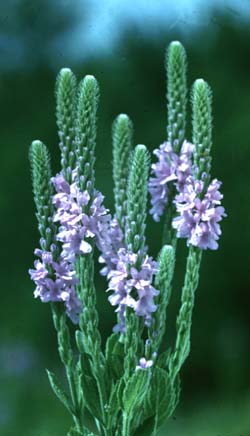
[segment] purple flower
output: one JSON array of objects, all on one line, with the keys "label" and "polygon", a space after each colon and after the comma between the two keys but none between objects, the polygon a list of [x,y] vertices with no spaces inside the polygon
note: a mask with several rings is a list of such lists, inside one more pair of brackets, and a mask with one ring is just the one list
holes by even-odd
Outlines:
[{"label": "purple flower", "polygon": [[40,298],[42,302],[63,302],[65,305],[67,314],[75,324],[78,322],[79,316],[82,310],[82,304],[76,293],[75,286],[78,282],[75,271],[72,264],[71,264],[61,257],[55,262],[52,258],[52,254],[36,248],[35,253],[42,260],[35,260],[35,269],[30,269],[29,272],[32,280],[35,282],[36,286],[34,293],[35,298]]},{"label": "purple flower", "polygon": [[136,366],[136,370],[146,370],[148,368],[152,367],[153,363],[153,361],[151,360],[146,360],[145,357],[142,357],[139,361],[139,365]]},{"label": "purple flower", "polygon": [[169,182],[175,182],[177,189],[181,192],[184,188],[186,179],[191,173],[191,157],[194,146],[185,140],[183,143],[179,156],[174,152],[170,143],[165,141],[158,150],[157,148],[154,152],[158,159],[158,163],[152,164],[152,176],[149,181],[149,191],[151,195],[151,206],[150,213],[152,214],[155,221],[159,221],[168,202],[169,188]]},{"label": "purple flower", "polygon": [[120,248],[117,254],[116,268],[108,272],[109,286],[108,291],[112,290],[113,292],[108,301],[114,306],[118,306],[116,311],[119,315],[120,323],[114,327],[114,331],[125,332],[125,317],[126,307],[132,308],[138,316],[143,316],[146,325],[149,325],[151,320],[151,315],[157,308],[153,300],[155,296],[159,294],[159,291],[152,286],[153,277],[157,271],[157,263],[152,260],[152,258],[146,255],[143,261],[137,266],[139,255],[128,251],[124,248]]},{"label": "purple flower", "polygon": [[70,262],[74,262],[77,255],[91,253],[92,247],[90,240],[98,236],[102,231],[105,224],[109,218],[108,211],[102,204],[104,198],[100,192],[94,190],[92,200],[87,190],[81,192],[75,180],[77,172],[73,172],[73,182],[70,186],[60,173],[52,179],[54,185],[57,192],[53,197],[53,203],[56,207],[56,211],[53,220],[60,223],[60,227],[57,236],[57,240],[62,242],[62,257]]},{"label": "purple flower", "polygon": [[106,265],[100,270],[101,275],[106,276],[110,271],[115,269],[118,261],[118,252],[120,248],[124,248],[123,235],[122,231],[116,218],[112,219],[109,215],[109,220],[104,223],[101,230],[98,235],[96,243],[99,250],[100,250],[101,254],[98,259],[100,263]]},{"label": "purple flower", "polygon": [[52,201],[56,210],[52,220],[60,225],[58,232],[55,238],[59,243],[51,245],[51,252],[37,249],[34,253],[41,259],[35,261],[35,270],[30,270],[30,274],[36,285],[34,296],[40,298],[42,302],[52,301],[57,302],[61,301],[65,304],[66,312],[74,323],[78,322],[79,315],[82,310],[82,304],[76,293],[75,285],[79,282],[77,281],[75,267],[76,257],[81,254],[89,254],[92,250],[91,240],[95,239],[95,241],[102,251],[102,259],[106,263],[106,267],[103,271],[105,274],[114,267],[117,250],[122,246],[122,233],[116,220],[112,220],[107,210],[103,205],[103,197],[100,192],[93,190],[92,198],[87,190],[82,192],[76,182],[77,172],[75,169],[72,173],[72,183],[70,184],[66,181],[61,173],[51,179],[57,193],[53,196]]},{"label": "purple flower", "polygon": [[82,303],[78,297],[76,292],[75,289],[71,289],[71,291],[69,294],[69,298],[65,301],[66,313],[74,324],[78,324],[79,320],[79,315],[81,314],[83,307]]},{"label": "purple flower", "polygon": [[186,181],[184,190],[177,195],[175,199],[176,208],[179,215],[173,219],[172,225],[177,231],[177,237],[183,237],[187,238],[187,243],[202,249],[210,249],[214,250],[218,248],[218,244],[217,241],[221,233],[220,225],[218,224],[226,214],[224,209],[221,205],[221,200],[223,197],[219,190],[221,183],[216,179],[212,180],[205,193],[204,192],[204,182],[201,180],[195,180],[190,176]]}]

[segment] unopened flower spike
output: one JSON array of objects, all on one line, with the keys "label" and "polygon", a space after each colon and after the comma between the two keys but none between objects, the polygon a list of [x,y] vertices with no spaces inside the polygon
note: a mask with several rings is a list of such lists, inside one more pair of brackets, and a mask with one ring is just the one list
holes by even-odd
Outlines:
[{"label": "unopened flower spike", "polygon": [[180,42],[174,41],[168,47],[166,53],[165,65],[167,76],[167,108],[168,112],[167,133],[167,139],[159,148],[153,151],[159,161],[151,165],[151,177],[149,181],[149,191],[151,195],[151,207],[150,212],[157,223],[165,213],[163,239],[163,243],[168,243],[175,247],[176,241],[175,234],[171,226],[171,224],[175,211],[173,200],[177,189],[182,188],[191,171],[191,157],[194,146],[185,140],[186,116],[187,94],[187,68],[186,53],[184,48]]},{"label": "unopened flower spike", "polygon": [[126,230],[126,244],[128,249],[137,252],[143,252],[145,245],[145,234],[147,210],[147,199],[148,195],[147,190],[148,175],[149,169],[149,161],[150,159],[148,151],[144,145],[137,145],[133,153],[133,156],[131,160],[131,166],[129,174],[127,192]]},{"label": "unopened flower spike", "polygon": [[127,189],[129,169],[129,162],[131,162],[132,135],[133,131],[132,122],[126,114],[119,114],[113,123],[112,130],[113,156],[113,172],[115,209],[114,216],[109,215],[105,225],[103,225],[102,230],[98,239],[97,245],[101,253],[99,258],[99,262],[105,264],[101,271],[101,275],[107,275],[113,268],[114,270],[118,259],[118,252],[120,248],[125,248],[125,233],[127,202]]},{"label": "unopened flower spike", "polygon": [[155,297],[155,303],[157,306],[157,310],[153,313],[152,320],[148,330],[148,336],[149,340],[147,348],[147,357],[151,356],[153,352],[158,353],[163,338],[165,333],[166,328],[167,308],[170,300],[172,288],[172,282],[174,273],[175,261],[175,251],[173,247],[169,245],[165,245],[161,249],[158,260],[158,270],[154,282],[155,287],[160,290],[159,295]]},{"label": "unopened flower spike", "polygon": [[75,287],[77,282],[74,266],[61,257],[60,252],[60,248],[56,241],[56,227],[53,221],[52,188],[50,163],[48,151],[45,145],[38,141],[33,141],[30,150],[30,154],[34,196],[37,209],[37,215],[41,237],[40,244],[42,249],[36,249],[35,253],[38,258],[35,262],[35,270],[30,269],[30,274],[36,285],[34,296],[40,298],[42,302],[63,302],[66,308],[66,312],[71,318],[73,322],[78,322],[78,317],[81,310],[82,306],[77,296]]},{"label": "unopened flower spike", "polygon": [[167,49],[166,54],[165,64],[167,75],[167,105],[168,115],[167,138],[172,147],[174,152],[178,154],[185,138],[186,116],[187,94],[187,62],[185,49],[179,41],[172,41]]},{"label": "unopened flower spike", "polygon": [[212,92],[210,86],[202,79],[197,79],[194,83],[192,90],[191,98],[193,113],[193,142],[195,146],[193,154],[193,175],[196,179],[204,181],[206,179],[208,183],[210,179],[211,166],[212,128]]},{"label": "unopened flower spike", "polygon": [[180,370],[190,351],[190,336],[195,293],[199,280],[199,271],[202,255],[202,249],[210,248],[213,249],[218,247],[216,241],[220,233],[218,222],[221,218],[224,212],[224,207],[218,210],[216,204],[220,204],[221,195],[217,191],[218,185],[214,186],[215,189],[210,191],[210,195],[205,191],[210,178],[212,135],[212,101],[210,88],[205,81],[200,79],[194,83],[192,98],[193,112],[193,140],[195,147],[193,169],[193,173],[187,181],[186,186],[183,191],[175,199],[177,210],[181,214],[173,220],[173,225],[177,230],[177,236],[186,236],[190,246],[187,260],[185,277],[181,299],[181,307],[177,319],[177,336],[174,350],[169,359],[168,365],[172,380],[176,378]]},{"label": "unopened flower spike", "polygon": [[77,164],[78,184],[82,191],[87,189],[90,194],[93,189],[95,178],[94,174],[95,152],[97,129],[96,125],[97,121],[97,112],[99,97],[99,86],[97,81],[94,76],[86,75],[80,84],[79,89],[77,111],[77,135],[76,146]]},{"label": "unopened flower spike", "polygon": [[75,143],[76,125],[75,127],[76,105],[76,101],[77,81],[75,76],[69,68],[63,68],[59,73],[57,78],[55,90],[56,96],[56,114],[58,130],[58,134],[60,139],[59,145],[61,152],[61,163],[63,175],[70,184],[72,180],[72,171],[76,166]]},{"label": "unopened flower spike", "polygon": [[82,301],[86,302],[85,307],[81,315],[79,325],[82,333],[86,351],[92,351],[96,357],[101,358],[100,346],[101,342],[100,333],[98,329],[98,314],[96,310],[96,295],[94,283],[94,267],[93,252],[95,240],[99,232],[100,221],[107,212],[102,204],[103,198],[102,194],[96,191],[94,186],[95,180],[95,174],[94,170],[97,129],[97,111],[99,99],[99,86],[97,81],[94,76],[88,75],[80,82],[79,88],[77,108],[77,120],[76,149],[77,161],[75,185],[76,193],[76,201],[80,209],[76,214],[76,221],[80,220],[77,229],[80,244],[84,242],[84,248],[77,261],[77,268],[79,272],[81,284],[80,291]]},{"label": "unopened flower spike", "polygon": [[114,269],[110,271],[108,275],[109,283],[109,289],[114,292],[109,298],[110,303],[117,306],[120,322],[116,327],[117,331],[126,332],[126,312],[128,316],[128,308],[133,309],[136,314],[144,318],[146,323],[150,323],[151,314],[156,308],[153,302],[154,295],[158,293],[152,286],[152,280],[156,270],[156,263],[146,254],[145,239],[147,197],[147,186],[149,163],[149,157],[147,149],[144,145],[139,145],[135,148],[131,162],[131,167],[129,175],[127,193],[127,206],[125,236],[125,246],[119,249],[117,261]]},{"label": "unopened flower spike", "polygon": [[216,178],[210,182],[211,158],[212,134],[212,115],[211,111],[212,97],[211,91],[208,84],[203,79],[199,79],[194,83],[192,95],[193,115],[193,141],[195,145],[193,156],[193,162],[192,173],[187,179],[183,190],[179,192],[175,199],[177,214],[173,221],[173,226],[177,231],[177,237],[182,237],[187,238],[188,244],[204,249],[218,249],[218,242],[221,232],[219,223],[225,215],[224,209],[221,205],[221,200],[223,197],[219,190],[221,183]]},{"label": "unopened flower spike", "polygon": [[30,157],[32,181],[33,187],[34,199],[37,211],[36,215],[38,222],[39,230],[42,240],[42,246],[45,250],[50,248],[51,241],[48,240],[48,235],[50,232],[46,229],[55,232],[55,228],[52,222],[53,208],[51,201],[52,191],[51,179],[50,156],[47,148],[41,141],[37,140],[32,142],[30,149]]},{"label": "unopened flower spike", "polygon": [[126,114],[120,114],[114,121],[112,130],[113,144],[113,173],[114,187],[115,209],[115,216],[120,226],[124,231],[127,201],[127,190],[129,167],[130,157],[132,146],[132,139],[133,129],[132,122]]}]

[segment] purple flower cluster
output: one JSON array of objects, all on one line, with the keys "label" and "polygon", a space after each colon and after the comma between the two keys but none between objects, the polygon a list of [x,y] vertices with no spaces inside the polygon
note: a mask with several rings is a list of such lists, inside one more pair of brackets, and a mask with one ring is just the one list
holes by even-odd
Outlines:
[{"label": "purple flower cluster", "polygon": [[183,144],[179,155],[174,152],[170,142],[165,142],[157,149],[154,152],[159,161],[151,166],[153,175],[149,181],[149,191],[151,195],[151,204],[152,206],[150,210],[154,220],[158,222],[168,202],[169,186],[169,182],[175,182],[178,191],[181,192],[184,188],[187,177],[191,175],[191,170],[192,166],[191,161],[191,157],[194,145],[185,140]]},{"label": "purple flower cluster", "polygon": [[102,229],[99,233],[96,242],[97,246],[101,253],[98,259],[100,263],[105,265],[100,272],[102,276],[107,276],[110,271],[115,269],[118,261],[118,252],[120,249],[125,247],[124,243],[124,239],[122,231],[116,218],[112,219],[109,215],[109,219],[103,224]]},{"label": "purple flower cluster", "polygon": [[210,249],[214,250],[218,248],[218,244],[217,241],[221,233],[220,225],[218,224],[226,214],[224,209],[221,205],[221,200],[223,197],[219,190],[221,183],[216,179],[212,180],[204,194],[204,182],[201,180],[195,180],[191,177],[189,177],[183,191],[178,194],[175,199],[175,203],[177,211],[179,214],[173,221],[172,225],[177,231],[177,237],[182,237],[187,238],[188,244],[204,249]]},{"label": "purple flower cluster", "polygon": [[182,237],[187,238],[187,243],[198,247],[202,249],[217,249],[218,245],[217,241],[221,233],[219,222],[226,216],[225,211],[221,204],[222,195],[219,190],[221,183],[216,178],[212,181],[205,192],[205,184],[204,180],[195,180],[192,173],[192,153],[194,149],[194,145],[184,140],[179,156],[173,152],[172,145],[168,142],[164,142],[160,147],[154,151],[159,161],[152,165],[152,169],[153,177],[150,178],[149,185],[149,191],[151,195],[151,203],[152,207],[150,211],[155,221],[159,221],[160,217],[163,213],[165,208],[168,203],[169,187],[169,182],[173,182],[176,188],[177,194],[174,200],[178,216],[173,219],[172,225],[177,231],[177,237]]},{"label": "purple flower cluster", "polygon": [[157,308],[153,300],[155,296],[159,294],[159,291],[152,286],[153,277],[157,271],[157,263],[150,257],[146,255],[142,261],[138,265],[139,254],[137,254],[130,252],[124,248],[120,248],[117,253],[116,268],[108,272],[109,286],[108,291],[113,291],[113,294],[109,298],[111,305],[118,306],[116,311],[119,315],[120,322],[114,327],[114,331],[125,332],[125,317],[126,307],[132,308],[138,316],[142,316],[145,320],[145,324],[149,326],[151,319],[151,315]]},{"label": "purple flower cluster", "polygon": [[53,196],[53,203],[56,209],[54,217],[54,222],[59,222],[60,226],[57,236],[57,240],[62,242],[62,257],[70,262],[74,262],[77,255],[91,253],[92,247],[90,240],[98,236],[103,232],[103,228],[109,219],[108,211],[103,205],[103,195],[94,189],[92,200],[87,190],[81,192],[75,180],[76,172],[73,175],[73,182],[71,185],[67,183],[62,175],[60,174],[53,178],[53,183],[57,193]]},{"label": "purple flower cluster", "polygon": [[66,312],[74,323],[78,322],[80,312],[82,311],[82,304],[77,295],[75,287],[78,282],[76,277],[75,264],[77,255],[82,254],[89,254],[92,250],[91,239],[95,238],[100,240],[101,236],[108,224],[110,217],[107,210],[103,205],[103,196],[98,192],[94,190],[92,199],[87,191],[81,192],[76,182],[76,171],[73,171],[72,177],[73,183],[69,184],[60,173],[52,179],[56,192],[52,199],[54,205],[56,210],[52,220],[60,225],[59,230],[56,236],[56,240],[63,245],[60,255],[55,256],[56,262],[53,258],[52,252],[41,250],[35,250],[35,254],[41,259],[35,261],[35,270],[30,270],[30,274],[36,285],[36,289],[34,293],[35,297],[40,297],[42,302],[55,301],[65,302]]},{"label": "purple flower cluster", "polygon": [[31,278],[36,283],[36,288],[34,294],[35,298],[39,297],[42,302],[63,302],[65,305],[67,315],[71,318],[72,322],[77,323],[78,321],[79,315],[82,309],[82,305],[76,294],[75,285],[77,284],[76,273],[73,268],[72,264],[66,261],[61,257],[54,262],[52,252],[36,249],[34,254],[40,259],[35,261],[35,269],[29,270]]}]

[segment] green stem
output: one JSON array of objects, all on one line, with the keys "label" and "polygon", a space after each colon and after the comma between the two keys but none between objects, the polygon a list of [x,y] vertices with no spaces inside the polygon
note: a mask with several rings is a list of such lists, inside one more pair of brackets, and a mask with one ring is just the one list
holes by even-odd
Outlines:
[{"label": "green stem", "polygon": [[172,226],[172,221],[176,213],[176,208],[174,203],[174,199],[176,194],[176,189],[173,185],[169,187],[168,202],[165,213],[165,219],[163,227],[163,230],[162,245],[172,245],[175,250],[176,250],[177,241],[175,229]]},{"label": "green stem", "polygon": [[81,414],[79,409],[78,396],[74,378],[74,374],[73,374],[71,365],[66,365],[65,368],[67,378],[71,397],[74,408],[75,411],[76,409],[77,415],[73,415],[73,419],[75,424],[78,431],[83,431],[82,425]]},{"label": "green stem", "polygon": [[122,432],[122,436],[131,436],[130,429],[130,423],[131,421],[129,416],[127,415],[129,414],[124,413],[123,416]]},{"label": "green stem", "polygon": [[65,314],[62,308],[59,304],[52,304],[51,306],[54,325],[57,333],[58,344],[58,348],[61,361],[64,366],[69,387],[72,403],[76,412],[76,415],[73,415],[73,419],[78,431],[82,432],[82,423],[81,421],[79,403],[77,390],[74,377],[73,357],[73,353],[71,345],[70,336],[66,320]]},{"label": "green stem", "polygon": [[152,436],[157,436],[158,430],[158,420],[159,422],[158,417],[158,412],[155,417],[154,426],[154,428]]},{"label": "green stem", "polygon": [[184,285],[182,290],[181,303],[181,307],[177,319],[177,334],[174,353],[173,351],[169,361],[169,369],[173,383],[190,351],[190,337],[195,296],[195,292],[197,288],[199,279],[199,272],[202,255],[202,250],[196,247],[190,246],[187,261]]},{"label": "green stem", "polygon": [[94,270],[93,257],[91,253],[88,258],[81,257],[79,261],[79,266],[81,291],[81,297],[85,307],[80,317],[80,321],[79,325],[84,337],[84,351],[92,357],[92,370],[96,380],[99,396],[100,404],[102,412],[102,416],[105,424],[106,416],[104,406],[107,402],[106,395],[106,389],[104,381],[104,357],[101,348],[101,337],[98,325],[99,320],[98,317],[98,313],[96,307],[96,291],[94,285]]}]

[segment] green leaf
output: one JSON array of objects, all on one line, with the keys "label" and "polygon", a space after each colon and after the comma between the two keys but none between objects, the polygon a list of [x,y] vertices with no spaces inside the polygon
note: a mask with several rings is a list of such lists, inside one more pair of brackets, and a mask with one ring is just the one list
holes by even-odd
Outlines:
[{"label": "green leaf", "polygon": [[106,346],[106,358],[107,364],[111,372],[112,377],[116,380],[121,378],[123,374],[124,360],[124,345],[120,342],[119,341],[119,334],[115,333],[114,333],[107,339]]},{"label": "green leaf", "polygon": [[150,389],[146,398],[145,405],[145,410],[148,417],[152,416],[156,413],[159,413],[159,409],[166,409],[168,405],[169,399],[169,380],[167,372],[159,367],[154,367],[152,378],[150,384]]},{"label": "green leaf", "polygon": [[150,389],[148,392],[144,401],[144,416],[142,417],[144,421],[140,428],[142,428],[145,422],[145,428],[151,428],[153,419],[154,425],[155,432],[159,427],[166,419],[170,417],[175,409],[178,402],[179,396],[179,380],[173,385],[172,381],[169,376],[167,372],[161,368],[155,366],[153,373],[150,383]]},{"label": "green leaf", "polygon": [[84,428],[84,432],[82,433],[75,429],[76,428],[71,428],[69,432],[68,431],[67,436],[96,436],[97,434],[98,433],[93,433],[93,432],[89,430]]},{"label": "green leaf", "polygon": [[75,336],[77,347],[80,353],[85,353],[85,349],[86,349],[84,341],[84,337],[83,333],[79,330],[76,330],[75,335]]},{"label": "green leaf", "polygon": [[139,406],[142,402],[148,390],[151,376],[151,370],[136,370],[132,376],[128,381],[125,387],[122,400],[123,400],[123,409],[127,415],[130,415],[134,408]]},{"label": "green leaf", "polygon": [[108,408],[108,411],[112,416],[117,414],[119,409],[120,409],[118,398],[118,391],[119,383],[116,383],[116,384],[112,386],[111,391]]},{"label": "green leaf", "polygon": [[134,436],[152,436],[154,430],[155,422],[155,417],[153,416],[143,422],[143,424],[135,431]]},{"label": "green leaf", "polygon": [[165,421],[171,417],[179,401],[180,389],[180,380],[178,375],[173,384],[169,378],[169,382],[168,397],[165,404],[166,406],[165,408],[162,403],[160,405],[158,415],[158,424],[157,428],[161,426]]},{"label": "green leaf", "polygon": [[118,382],[117,393],[117,397],[120,408],[124,407],[123,406],[123,395],[125,387],[125,380],[123,378]]},{"label": "green leaf", "polygon": [[160,427],[163,424],[165,420],[170,418],[175,410],[179,401],[181,387],[180,386],[180,378],[178,374],[173,384],[171,384],[171,393],[169,397],[169,402],[168,406],[166,410],[161,410],[161,414],[159,416],[158,423]]},{"label": "green leaf", "polygon": [[71,428],[69,432],[68,431],[67,436],[82,436],[82,433],[78,432],[76,429],[72,428]]},{"label": "green leaf", "polygon": [[165,351],[161,353],[157,359],[157,366],[163,369],[166,369],[168,364],[169,359],[171,351],[171,349],[170,348]]},{"label": "green leaf", "polygon": [[88,376],[84,373],[81,378],[83,392],[86,406],[90,412],[91,413],[100,421],[103,421],[102,414],[100,407],[99,395],[96,383],[96,380],[92,377]]},{"label": "green leaf", "polygon": [[108,407],[107,406],[108,421],[107,428],[110,430],[117,427],[117,416],[120,410],[120,406],[118,398],[119,381],[114,385],[112,385],[111,390]]},{"label": "green leaf", "polygon": [[73,406],[67,394],[61,386],[55,374],[51,372],[47,369],[47,373],[50,384],[55,394],[58,398],[61,401],[71,414],[75,415],[75,411]]},{"label": "green leaf", "polygon": [[174,273],[175,265],[175,249],[170,245],[164,245],[162,248],[158,257],[158,271],[154,283],[155,288],[159,290],[159,294],[154,300],[157,307],[157,311],[153,315],[153,320],[150,326],[148,331],[151,347],[151,353],[159,350],[160,346],[166,330],[167,308],[169,303],[172,291],[172,281]]},{"label": "green leaf", "polygon": [[86,407],[83,411],[83,416],[84,428],[86,428],[86,433],[84,433],[88,436],[94,436],[99,434],[98,430],[96,426],[95,418],[93,417],[92,413],[89,412],[87,408]]}]

